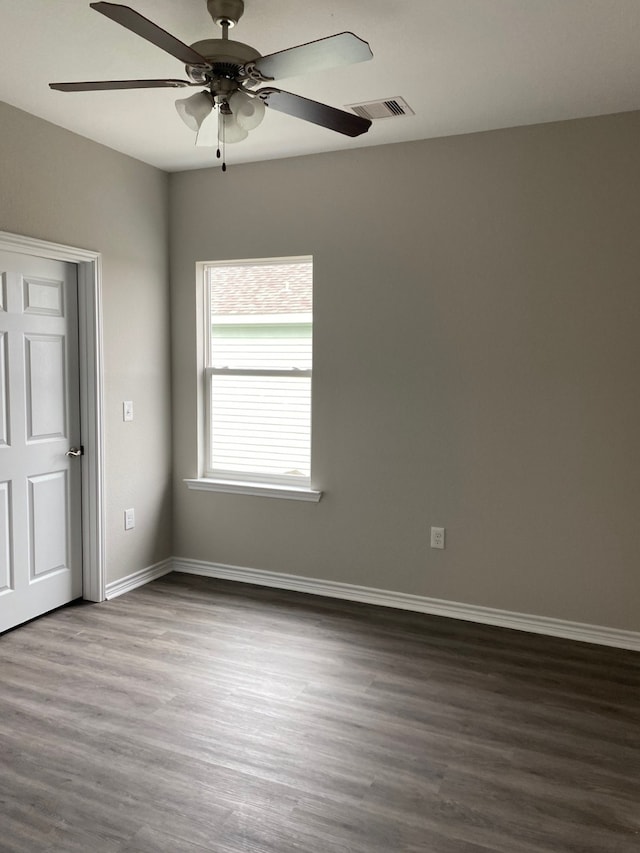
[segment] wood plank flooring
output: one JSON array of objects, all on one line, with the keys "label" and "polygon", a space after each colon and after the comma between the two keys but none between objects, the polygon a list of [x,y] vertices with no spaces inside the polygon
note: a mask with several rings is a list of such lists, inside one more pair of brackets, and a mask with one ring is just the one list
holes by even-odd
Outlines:
[{"label": "wood plank flooring", "polygon": [[434,617],[176,574],[103,604],[70,606],[0,637],[0,853],[378,853],[640,853],[640,654]]}]

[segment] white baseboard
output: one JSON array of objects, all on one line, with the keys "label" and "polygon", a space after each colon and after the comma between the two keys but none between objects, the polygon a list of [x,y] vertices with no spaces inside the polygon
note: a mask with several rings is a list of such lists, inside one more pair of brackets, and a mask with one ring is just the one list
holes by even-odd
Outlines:
[{"label": "white baseboard", "polygon": [[106,599],[109,600],[117,597],[136,588],[144,585],[173,571],[174,567],[172,557],[144,569],[135,572],[123,578],[107,583],[105,591]]},{"label": "white baseboard", "polygon": [[612,628],[484,607],[337,582],[181,558],[174,558],[172,564],[173,571],[270,587],[436,615],[551,636],[625,649],[640,651],[640,633]]}]

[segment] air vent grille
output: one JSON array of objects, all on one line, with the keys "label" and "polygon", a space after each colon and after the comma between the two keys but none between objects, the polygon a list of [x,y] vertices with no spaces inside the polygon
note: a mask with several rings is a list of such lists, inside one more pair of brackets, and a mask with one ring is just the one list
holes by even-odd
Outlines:
[{"label": "air vent grille", "polygon": [[402,97],[391,98],[363,103],[347,105],[355,114],[363,118],[374,120],[385,118],[391,118],[416,114]]}]

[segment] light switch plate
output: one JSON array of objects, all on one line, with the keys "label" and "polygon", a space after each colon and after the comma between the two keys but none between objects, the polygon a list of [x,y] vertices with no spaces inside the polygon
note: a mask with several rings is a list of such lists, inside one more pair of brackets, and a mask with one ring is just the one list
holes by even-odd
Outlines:
[{"label": "light switch plate", "polygon": [[133,412],[133,401],[123,401],[123,420],[126,422],[133,421],[134,417]]}]

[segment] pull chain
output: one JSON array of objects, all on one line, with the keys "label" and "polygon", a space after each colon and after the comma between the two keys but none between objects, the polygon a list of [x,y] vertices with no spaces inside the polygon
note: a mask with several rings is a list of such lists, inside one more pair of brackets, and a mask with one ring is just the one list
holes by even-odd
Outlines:
[{"label": "pull chain", "polygon": [[[218,148],[216,154],[217,158],[222,158],[222,171],[226,173],[227,169],[226,162],[225,127],[224,116],[222,110],[222,105],[221,105],[218,112]],[[221,153],[220,145],[223,148]]]}]

